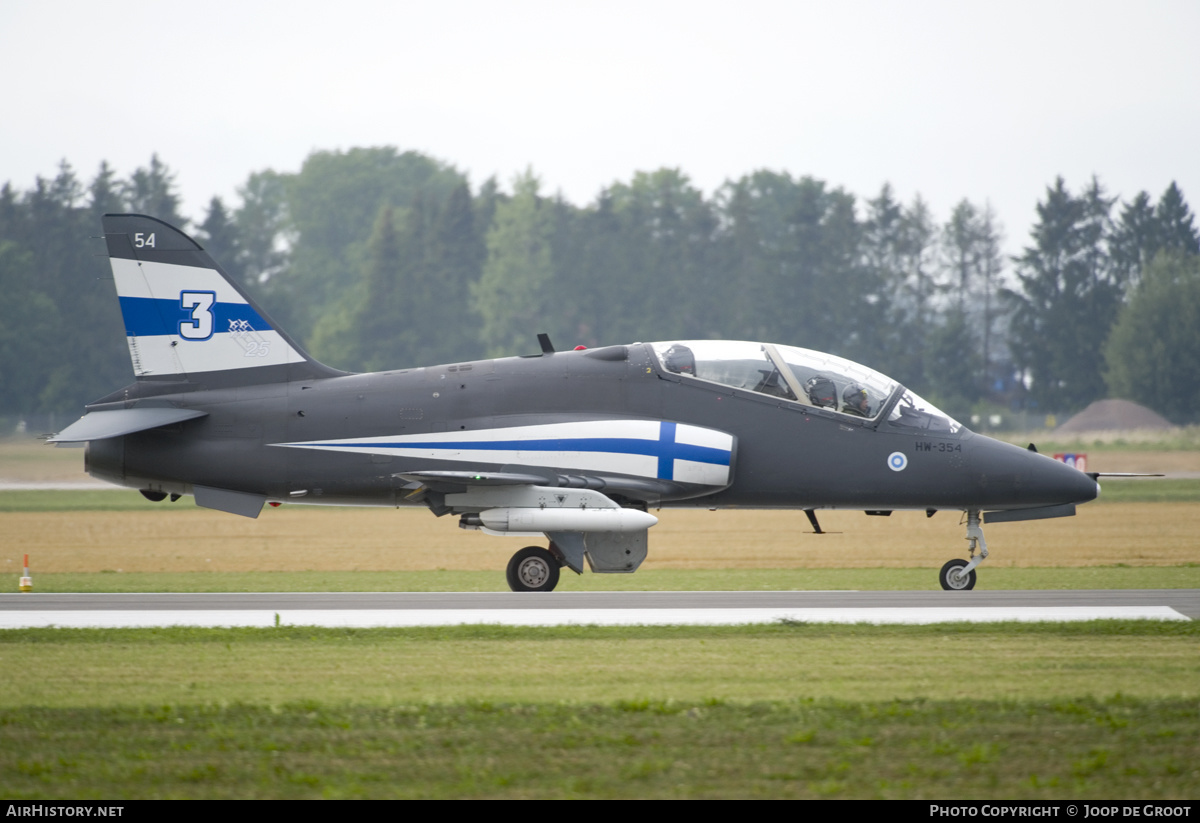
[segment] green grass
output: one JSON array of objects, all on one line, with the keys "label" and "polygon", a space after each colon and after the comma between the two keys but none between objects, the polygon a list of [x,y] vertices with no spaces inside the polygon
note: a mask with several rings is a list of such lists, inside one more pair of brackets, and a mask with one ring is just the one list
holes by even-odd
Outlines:
[{"label": "green grass", "polygon": [[[1110,431],[1083,433],[1071,436],[1047,430],[1019,433],[995,433],[990,436],[1024,447],[1030,442],[1034,442],[1042,454],[1066,453],[1080,451],[1200,451],[1200,424],[1166,430],[1139,430],[1126,432]],[[1064,416],[1059,422],[1066,422]]]},{"label": "green grass", "polygon": [[734,627],[575,627],[535,628],[476,626],[399,629],[333,629],[288,626],[274,629],[33,629],[0,631],[6,686],[0,693],[0,706],[39,705],[63,707],[112,702],[153,703],[176,700],[280,702],[307,699],[319,690],[327,700],[387,704],[396,700],[601,701],[616,699],[785,699],[797,696],[872,700],[921,697],[948,699],[973,696],[983,681],[992,697],[1030,698],[1075,696],[1200,697],[1200,621],[1094,621],[1063,624],[944,624],[928,626],[849,626],[801,623]]},{"label": "green grass", "polygon": [[[33,573],[34,592],[320,592],[465,592],[508,591],[502,571],[437,571],[380,572],[370,571],[334,572],[52,573]],[[891,591],[938,590],[937,569],[930,568],[883,569],[640,570],[636,575],[563,574],[557,591]],[[1169,567],[1108,566],[1075,568],[1009,568],[984,566],[979,574],[977,590],[1058,590],[1200,588],[1200,563]],[[15,571],[5,591],[17,591],[19,570]]]},{"label": "green grass", "polygon": [[7,798],[135,799],[140,798],[639,798],[1123,799],[1190,800],[1200,787],[1195,738],[1198,711],[1194,701],[1116,699],[1100,701],[889,701],[871,704],[803,700],[743,705],[715,701],[687,702],[630,701],[604,705],[463,703],[446,705],[404,704],[380,708],[307,702],[274,707],[175,703],[144,707],[0,712],[0,769]]},{"label": "green grass", "polygon": [[1088,505],[1112,503],[1196,502],[1200,502],[1200,479],[1177,479],[1155,478],[1133,479],[1116,479],[1100,477],[1102,492],[1096,502]]},{"label": "green grass", "polygon": [[774,625],[749,627],[325,629],[26,630],[0,632],[5,688],[0,691],[0,795],[10,798],[279,797],[469,797],[1194,798],[1200,790],[1200,624],[1100,620],[1094,623],[907,626]]},{"label": "green grass", "polygon": [[597,627],[527,628],[490,626],[411,629],[329,629],[298,627],[273,629],[0,630],[0,661],[6,676],[0,706],[78,707],[113,704],[150,705],[173,702],[280,704],[308,699],[381,705],[403,702],[609,702],[613,700],[785,700],[797,697],[859,700],[975,698],[983,687],[989,698],[1038,699],[1081,697],[1200,698],[1200,621],[1097,621],[1077,624],[972,624],[925,626],[846,626],[806,624],[735,627]]},{"label": "green grass", "polygon": [[[10,490],[0,491],[0,512],[112,511],[172,512],[178,510],[165,503],[156,504],[146,500],[138,491],[118,488],[102,489],[92,490]],[[178,501],[177,506],[191,508],[194,504],[190,498]]]}]

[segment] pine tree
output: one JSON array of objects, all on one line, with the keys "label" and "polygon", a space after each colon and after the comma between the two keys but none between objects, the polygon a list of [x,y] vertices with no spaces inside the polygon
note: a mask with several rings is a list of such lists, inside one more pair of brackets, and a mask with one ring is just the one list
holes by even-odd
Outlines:
[{"label": "pine tree", "polygon": [[553,230],[551,209],[539,194],[539,181],[530,170],[516,178],[511,201],[497,205],[494,221],[487,237],[487,258],[480,280],[472,290],[473,304],[482,318],[480,337],[490,356],[502,356],[520,353],[529,349],[534,334],[543,329],[553,332],[546,324],[552,318],[555,296],[551,287],[554,277],[551,243]]},{"label": "pine tree", "polygon": [[1002,231],[991,205],[987,204],[981,217],[979,238],[979,271],[982,293],[982,312],[980,318],[982,329],[982,347],[980,363],[982,389],[985,393],[991,391],[995,377],[993,367],[995,324],[998,316],[997,301],[1005,260],[1001,250],[1003,239]]},{"label": "pine tree", "polygon": [[157,154],[153,154],[149,166],[138,168],[124,185],[122,194],[132,212],[144,214],[157,218],[185,230],[189,221],[180,213],[181,200],[177,192],[175,175],[159,158]]},{"label": "pine tree", "polygon": [[1138,193],[1132,201],[1122,207],[1120,215],[1115,225],[1110,247],[1113,264],[1123,281],[1130,283],[1136,283],[1145,267],[1149,264],[1161,246],[1158,221],[1148,193],[1143,191]]},{"label": "pine tree", "polygon": [[245,280],[240,239],[237,227],[220,198],[214,196],[210,201],[205,219],[198,227],[198,241],[238,284],[244,284]]},{"label": "pine tree", "polygon": [[1173,180],[1156,205],[1154,214],[1157,227],[1158,251],[1175,251],[1186,255],[1200,253],[1200,238],[1194,225],[1194,216],[1176,183]]},{"label": "pine tree", "polygon": [[88,207],[90,214],[90,218],[97,226],[104,214],[125,212],[127,208],[122,195],[122,188],[112,168],[106,161],[102,161],[96,175],[88,187]]},{"label": "pine tree", "polygon": [[1105,346],[1106,380],[1112,395],[1150,406],[1174,422],[1184,424],[1200,422],[1200,356],[1196,344],[1196,333],[1200,326],[1200,256],[1183,254],[1178,251],[1166,251],[1156,257],[1147,268],[1119,317]]},{"label": "pine tree", "polygon": [[1045,411],[1076,410],[1105,395],[1102,347],[1121,304],[1122,282],[1108,252],[1112,199],[1106,197],[1095,179],[1081,197],[1071,195],[1060,176],[1037,208],[1038,220],[1031,233],[1034,242],[1017,260],[1017,277],[1021,290],[1005,290],[1005,296],[1012,310],[1012,349],[1018,365],[1029,373],[1032,399]]},{"label": "pine tree", "polygon": [[438,346],[438,362],[477,359],[482,353],[477,336],[479,317],[472,306],[471,287],[479,280],[486,249],[477,225],[469,186],[465,182],[453,189],[438,215],[429,252],[431,277],[435,290],[433,305],[428,308],[435,313],[426,326],[433,333],[427,336]]}]

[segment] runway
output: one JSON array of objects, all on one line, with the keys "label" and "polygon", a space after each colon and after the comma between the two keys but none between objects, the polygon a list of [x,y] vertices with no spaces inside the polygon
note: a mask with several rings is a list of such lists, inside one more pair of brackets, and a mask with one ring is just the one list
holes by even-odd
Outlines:
[{"label": "runway", "polygon": [[1104,619],[1200,620],[1200,590],[1194,589],[1153,590],[910,592],[568,592],[525,594],[503,593],[138,593],[104,594],[0,593],[0,629],[47,627],[156,627],[180,625],[206,627],[292,625],[344,627],[399,627],[478,624],[533,626],[564,625],[728,625],[789,621],[816,623],[911,623],[1022,621],[1078,621]]}]

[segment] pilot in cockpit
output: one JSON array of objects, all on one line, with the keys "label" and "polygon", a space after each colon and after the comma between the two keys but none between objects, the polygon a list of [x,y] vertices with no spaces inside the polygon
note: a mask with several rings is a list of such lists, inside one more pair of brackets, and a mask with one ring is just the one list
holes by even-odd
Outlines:
[{"label": "pilot in cockpit", "polygon": [[842,411],[845,413],[866,418],[870,418],[870,399],[865,389],[857,383],[851,383],[844,391],[842,396],[843,404]]},{"label": "pilot in cockpit", "polygon": [[836,409],[837,399],[837,391],[834,382],[829,378],[821,374],[817,374],[809,379],[805,384],[805,390],[812,405],[819,407]]},{"label": "pilot in cockpit", "polygon": [[695,355],[689,347],[679,344],[674,344],[663,355],[664,366],[670,371],[675,373],[696,376]]}]

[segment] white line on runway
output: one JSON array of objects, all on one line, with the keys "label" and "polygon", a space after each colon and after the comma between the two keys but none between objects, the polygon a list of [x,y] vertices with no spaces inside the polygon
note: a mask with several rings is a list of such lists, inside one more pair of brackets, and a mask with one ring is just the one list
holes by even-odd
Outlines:
[{"label": "white line on runway", "polygon": [[1054,622],[1116,619],[1189,620],[1187,616],[1167,606],[1110,606],[1102,607],[843,608],[618,609],[501,609],[279,610],[108,610],[94,611],[72,610],[20,611],[0,612],[0,629],[47,627],[78,628],[164,627],[173,626],[210,627],[268,627],[277,625],[338,627],[401,627],[470,625],[548,626],[571,625],[728,625],[765,624],[789,621],[812,623],[927,624],[945,622],[1050,621]]}]

